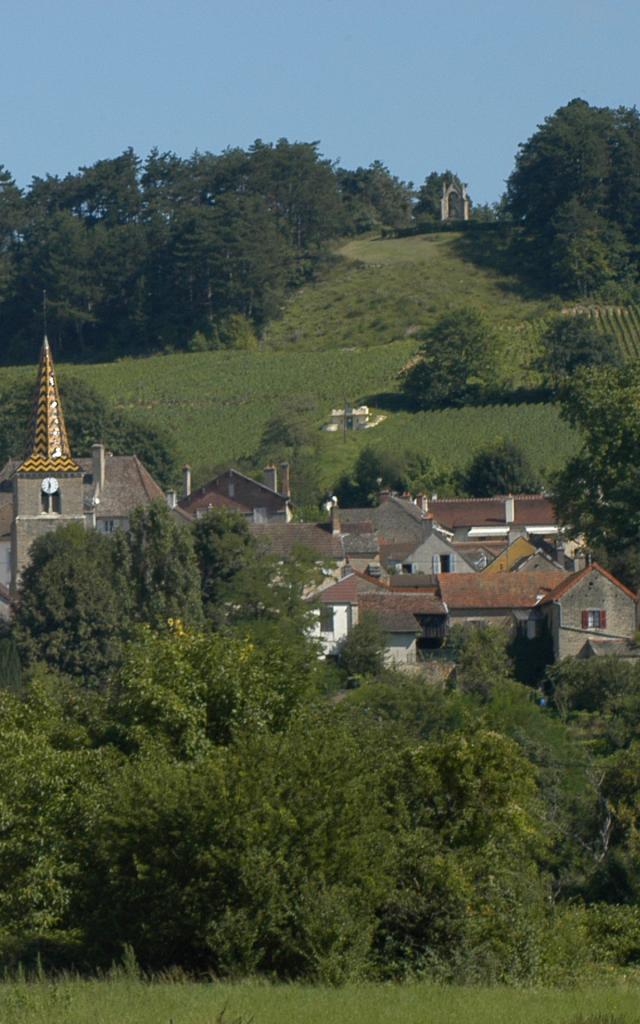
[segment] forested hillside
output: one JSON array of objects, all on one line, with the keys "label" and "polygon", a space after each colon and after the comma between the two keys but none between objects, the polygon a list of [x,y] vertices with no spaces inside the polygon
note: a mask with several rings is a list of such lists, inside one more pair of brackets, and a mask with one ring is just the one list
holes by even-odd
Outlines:
[{"label": "forested hillside", "polygon": [[196,153],[187,159],[155,150],[143,159],[131,149],[62,177],[34,178],[28,189],[18,189],[9,170],[0,168],[0,312],[3,363],[33,362],[42,328],[42,298],[46,290],[48,332],[59,359],[90,361],[161,351],[269,346],[331,347],[347,337],[352,326],[358,343],[393,339],[447,308],[453,297],[476,300],[477,266],[497,275],[490,288],[519,296],[552,296],[625,305],[637,299],[640,212],[640,117],[635,109],[596,108],[575,99],[548,118],[518,151],[505,197],[494,205],[475,208],[465,242],[454,247],[466,270],[431,280],[431,267],[415,245],[408,305],[401,297],[409,281],[395,256],[347,245],[341,252],[351,261],[338,267],[348,278],[351,306],[314,310],[312,299],[292,313],[288,300],[301,287],[326,278],[342,239],[369,233],[405,235],[438,228],[442,183],[461,181],[454,173],[429,171],[421,187],[399,180],[378,160],[368,168],[343,169],[321,154],[318,142],[255,142],[250,148]]},{"label": "forested hillside", "polygon": [[63,177],[36,178],[23,194],[5,169],[0,176],[0,314],[3,324],[3,362],[31,361],[42,329],[42,292],[46,289],[48,331],[59,357],[85,360],[177,348],[251,347],[266,321],[277,315],[286,293],[311,277],[323,260],[329,258],[328,240],[346,233],[369,230],[383,223],[399,227],[410,224],[411,191],[380,164],[355,171],[340,171],[318,153],[318,143],[290,143],[283,139],[274,145],[257,141],[248,151],[229,149],[218,155],[195,153],[189,160],[154,150],[144,161],[131,150]]}]

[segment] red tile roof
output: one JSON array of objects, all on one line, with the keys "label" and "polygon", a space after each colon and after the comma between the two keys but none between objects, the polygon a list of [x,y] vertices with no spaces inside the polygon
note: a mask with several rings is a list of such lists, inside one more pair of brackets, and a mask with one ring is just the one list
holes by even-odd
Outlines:
[{"label": "red tile roof", "polygon": [[438,576],[439,589],[443,600],[451,610],[462,609],[499,609],[530,608],[536,605],[540,599],[553,591],[557,587],[558,571],[548,572],[531,571],[526,573],[501,573],[488,576],[474,573],[458,573],[442,574]]},{"label": "red tile roof", "polygon": [[[244,515],[252,512],[252,508],[232,498],[214,491],[209,491],[198,500],[190,503],[188,507],[191,512],[199,512],[204,513],[210,508],[223,508],[238,512],[240,514]],[[181,507],[185,508],[188,506],[182,501]]]},{"label": "red tile roof", "polygon": [[353,571],[334,584],[324,589],[318,596],[321,603],[330,604],[336,604],[347,603],[354,604],[358,603],[359,596],[368,591],[374,592],[381,588],[386,590],[385,584],[366,577],[357,571]]},{"label": "red tile roof", "polygon": [[419,632],[420,628],[417,616],[433,615],[446,616],[446,610],[441,600],[432,593],[426,592],[422,594],[408,593],[371,592],[361,595],[359,602],[359,614],[373,613],[377,616],[382,626],[390,632]]},{"label": "red tile roof", "polygon": [[[200,509],[206,509],[209,504],[235,508],[240,511],[250,511],[257,507],[264,507],[273,512],[283,511],[287,507],[288,499],[261,482],[251,478],[232,467],[192,492],[188,497],[182,497],[179,503],[181,507],[192,513]],[[215,501],[214,494],[231,500],[232,504]]]},{"label": "red tile roof", "polygon": [[[447,499],[436,499],[429,502],[429,509],[437,522],[450,529],[460,527],[505,526],[505,503],[508,497],[499,495],[491,498]],[[556,525],[556,514],[549,498],[541,494],[535,495],[514,495],[514,525],[548,526]]]}]

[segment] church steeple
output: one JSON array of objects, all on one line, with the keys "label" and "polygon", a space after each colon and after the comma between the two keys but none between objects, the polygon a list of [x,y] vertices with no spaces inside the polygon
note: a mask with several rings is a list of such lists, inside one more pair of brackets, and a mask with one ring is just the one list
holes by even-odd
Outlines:
[{"label": "church steeple", "polygon": [[41,351],[28,454],[25,460],[20,466],[18,472],[25,473],[33,472],[78,473],[80,468],[72,458],[60,400],[49,342],[45,336]]}]

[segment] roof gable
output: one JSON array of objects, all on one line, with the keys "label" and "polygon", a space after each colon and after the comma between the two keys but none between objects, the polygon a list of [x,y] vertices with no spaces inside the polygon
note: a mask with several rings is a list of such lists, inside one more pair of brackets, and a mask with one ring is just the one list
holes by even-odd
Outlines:
[{"label": "roof gable", "polygon": [[252,478],[231,467],[194,491],[189,496],[181,498],[179,505],[191,512],[200,508],[206,508],[210,504],[217,504],[213,495],[220,495],[223,499],[234,502],[235,507],[249,511],[256,507],[265,507],[273,511],[286,509],[288,498],[259,481]]},{"label": "roof gable", "polygon": [[550,602],[559,601],[577,585],[594,572],[599,574],[619,589],[628,597],[633,601],[637,601],[637,595],[635,594],[607,570],[598,563],[594,562],[560,582],[552,591],[541,600],[539,604],[545,604]]}]

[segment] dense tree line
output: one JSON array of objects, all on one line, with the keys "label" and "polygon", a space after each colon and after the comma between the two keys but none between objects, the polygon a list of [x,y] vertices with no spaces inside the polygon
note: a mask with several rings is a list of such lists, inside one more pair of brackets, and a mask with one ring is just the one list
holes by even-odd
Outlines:
[{"label": "dense tree line", "polygon": [[256,141],[248,150],[230,149],[218,154],[197,152],[187,160],[154,150],[143,160],[131,150],[61,177],[35,178],[27,191],[17,188],[8,170],[0,168],[0,313],[3,324],[3,361],[32,360],[42,329],[42,293],[46,290],[48,330],[58,355],[66,360],[106,358],[169,348],[243,346],[254,344],[265,322],[277,314],[288,291],[309,279],[328,255],[328,242],[336,236],[385,226],[402,227],[411,222],[412,187],[393,176],[380,162],[352,171],[338,168],[320,155],[317,143],[290,143],[284,138],[273,144]]},{"label": "dense tree line", "polygon": [[458,981],[559,982],[632,966],[640,959],[638,749],[640,713],[640,667],[615,660],[567,661],[548,670],[542,684],[546,697],[517,681],[501,630],[457,628],[448,640],[456,668],[446,688],[425,686],[384,668],[379,626],[367,619],[352,633],[335,669],[318,660],[308,628],[312,611],[303,596],[315,570],[303,557],[280,567],[256,547],[242,518],[226,511],[212,511],[191,529],[177,524],[162,503],[133,515],[131,533],[105,537],[70,526],[37,541],[21,586],[13,633],[0,649],[0,819],[0,965],[34,961],[89,970],[103,968],[131,947],[145,969],[183,968],[222,975],[254,974],[335,982],[350,978],[430,977]]},{"label": "dense tree line", "polygon": [[[330,242],[338,236],[379,229],[410,230],[439,222],[442,184],[462,182],[454,172],[430,172],[418,189],[394,176],[380,160],[354,170],[339,167],[321,155],[317,143],[279,141],[274,144],[258,140],[247,149],[228,149],[218,154],[197,152],[187,159],[153,150],[144,160],[131,149],[64,176],[36,177],[25,191],[17,187],[8,169],[0,167],[0,314],[3,326],[3,362],[33,361],[41,332],[43,291],[47,291],[47,324],[58,355],[67,360],[92,359],[177,348],[255,346],[267,321],[279,313],[288,292],[313,277],[330,257]],[[499,219],[512,235],[508,250],[509,266],[566,295],[624,297],[636,288],[640,230],[640,119],[635,108],[598,108],[574,99],[549,117],[519,150],[505,197],[495,208],[476,208],[475,220]]]},{"label": "dense tree line", "polygon": [[616,301],[637,289],[640,242],[640,116],[636,108],[598,108],[576,98],[550,116],[518,150],[514,171],[509,179],[503,212],[523,230],[513,244],[523,269],[545,285],[570,296],[602,295]]}]

